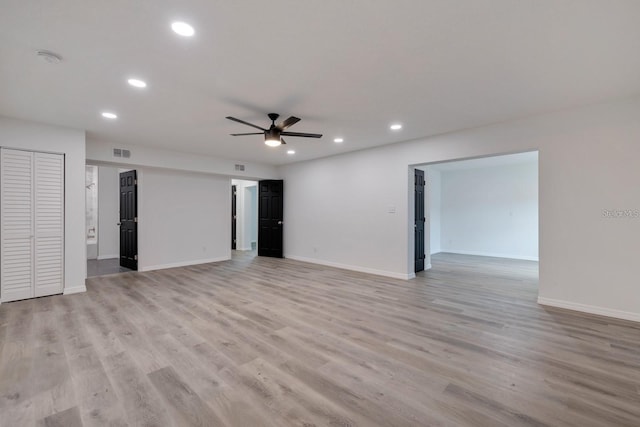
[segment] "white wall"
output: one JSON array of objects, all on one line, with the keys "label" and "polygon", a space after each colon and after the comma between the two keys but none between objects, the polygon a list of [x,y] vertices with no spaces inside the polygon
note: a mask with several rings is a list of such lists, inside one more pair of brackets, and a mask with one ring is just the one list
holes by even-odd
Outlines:
[{"label": "white wall", "polygon": [[[400,277],[411,277],[413,266],[413,172],[410,165],[500,154],[539,150],[540,281],[539,300],[544,303],[619,317],[640,320],[640,293],[637,289],[640,266],[636,259],[640,249],[640,218],[608,219],[603,217],[603,209],[640,209],[640,170],[636,164],[640,153],[640,98],[545,115],[327,158],[284,166],[280,169],[285,182],[285,256]],[[392,205],[396,213],[388,213]]]},{"label": "white wall", "polygon": [[425,208],[427,219],[426,229],[430,231],[426,237],[429,241],[430,254],[438,253],[442,251],[441,246],[441,175],[440,171],[435,170],[431,167],[425,167],[426,177]]},{"label": "white wall", "polygon": [[[281,168],[284,181],[284,245],[285,257],[400,278],[407,278],[407,251],[405,246],[408,220],[408,197],[407,188],[411,182],[411,197],[413,203],[413,170],[409,181],[406,165],[399,167],[396,150],[389,148],[385,150],[375,149],[307,162],[298,163]],[[413,234],[413,217],[410,228]]]},{"label": "white wall", "polygon": [[442,243],[441,248],[443,252],[532,260],[538,260],[538,179],[537,160],[526,163],[441,172],[441,229]]},{"label": "white wall", "polygon": [[231,253],[230,245],[231,233],[230,217],[231,207],[231,179],[211,175],[147,168],[138,168],[138,236],[139,270],[141,271],[219,261],[230,259]]},{"label": "white wall", "polygon": [[119,258],[119,222],[119,176],[118,169],[111,167],[100,166],[98,169],[98,252],[97,259],[102,259]]},{"label": "white wall", "polygon": [[[153,149],[148,147],[133,145],[128,145],[106,141],[100,141],[91,139],[86,142],[86,158],[89,163],[101,165],[115,165],[132,168],[143,167],[163,168],[169,170],[179,170],[189,172],[197,172],[249,179],[278,179],[277,169],[273,166],[236,161],[211,156],[159,149]],[[130,150],[131,158],[119,158],[113,157],[113,148],[121,148]],[[235,171],[235,163],[246,165],[244,171]]]},{"label": "white wall", "polygon": [[84,131],[39,124],[32,122],[3,117],[0,117],[0,146],[27,150],[60,153],[65,154],[65,244],[64,293],[72,293],[85,291],[86,265],[85,200],[85,135]]}]

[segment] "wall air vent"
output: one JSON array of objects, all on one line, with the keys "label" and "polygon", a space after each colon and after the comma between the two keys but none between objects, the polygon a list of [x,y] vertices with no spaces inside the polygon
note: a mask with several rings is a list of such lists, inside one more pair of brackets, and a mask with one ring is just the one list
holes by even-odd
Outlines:
[{"label": "wall air vent", "polygon": [[113,156],[116,157],[122,157],[122,150],[117,148],[114,148],[113,151]]},{"label": "wall air vent", "polygon": [[122,157],[125,158],[129,158],[131,157],[131,153],[130,150],[123,149],[122,152]]},{"label": "wall air vent", "polygon": [[238,171],[245,171],[245,165],[239,164],[235,164],[235,170]]}]

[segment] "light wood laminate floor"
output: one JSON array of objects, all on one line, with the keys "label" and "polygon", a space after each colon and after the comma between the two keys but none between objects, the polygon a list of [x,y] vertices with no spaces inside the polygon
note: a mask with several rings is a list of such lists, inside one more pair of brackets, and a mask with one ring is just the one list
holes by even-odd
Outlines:
[{"label": "light wood laminate floor", "polygon": [[101,260],[93,259],[87,260],[87,277],[92,277],[101,276],[118,273],[128,272],[132,272],[133,270],[120,266],[120,258],[113,258],[111,259],[107,259]]},{"label": "light wood laminate floor", "polygon": [[88,293],[0,304],[0,426],[423,426],[640,426],[640,324],[537,306],[537,264],[532,262],[442,254],[433,257],[433,269],[407,282],[287,260],[259,258],[238,254],[232,261],[144,273],[130,273],[87,279]]}]

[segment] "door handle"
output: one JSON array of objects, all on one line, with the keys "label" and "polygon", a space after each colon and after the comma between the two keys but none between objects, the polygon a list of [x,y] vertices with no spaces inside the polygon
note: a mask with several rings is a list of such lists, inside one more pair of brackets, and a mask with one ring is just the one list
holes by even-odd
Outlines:
[{"label": "door handle", "polygon": [[122,225],[120,221],[119,223],[118,221],[117,226],[121,226]]},{"label": "door handle", "polygon": [[284,222],[280,220],[279,222],[278,220],[278,225],[282,225],[283,223]]}]

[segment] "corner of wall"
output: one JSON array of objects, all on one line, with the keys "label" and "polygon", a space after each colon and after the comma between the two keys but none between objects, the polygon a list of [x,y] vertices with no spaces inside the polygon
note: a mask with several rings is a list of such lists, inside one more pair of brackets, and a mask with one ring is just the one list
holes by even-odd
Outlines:
[{"label": "corner of wall", "polygon": [[618,310],[566,301],[542,297],[538,297],[538,304],[551,307],[564,309],[584,313],[631,321],[640,322],[640,313],[636,313]]},{"label": "corner of wall", "polygon": [[86,292],[86,285],[83,284],[79,286],[69,287],[65,286],[63,290],[63,295],[69,295],[73,294]]},{"label": "corner of wall", "polygon": [[415,273],[401,273],[375,269],[353,265],[349,265],[311,258],[285,254],[285,258],[308,263],[327,266],[341,269],[359,272],[403,280],[409,280],[415,278]]}]

